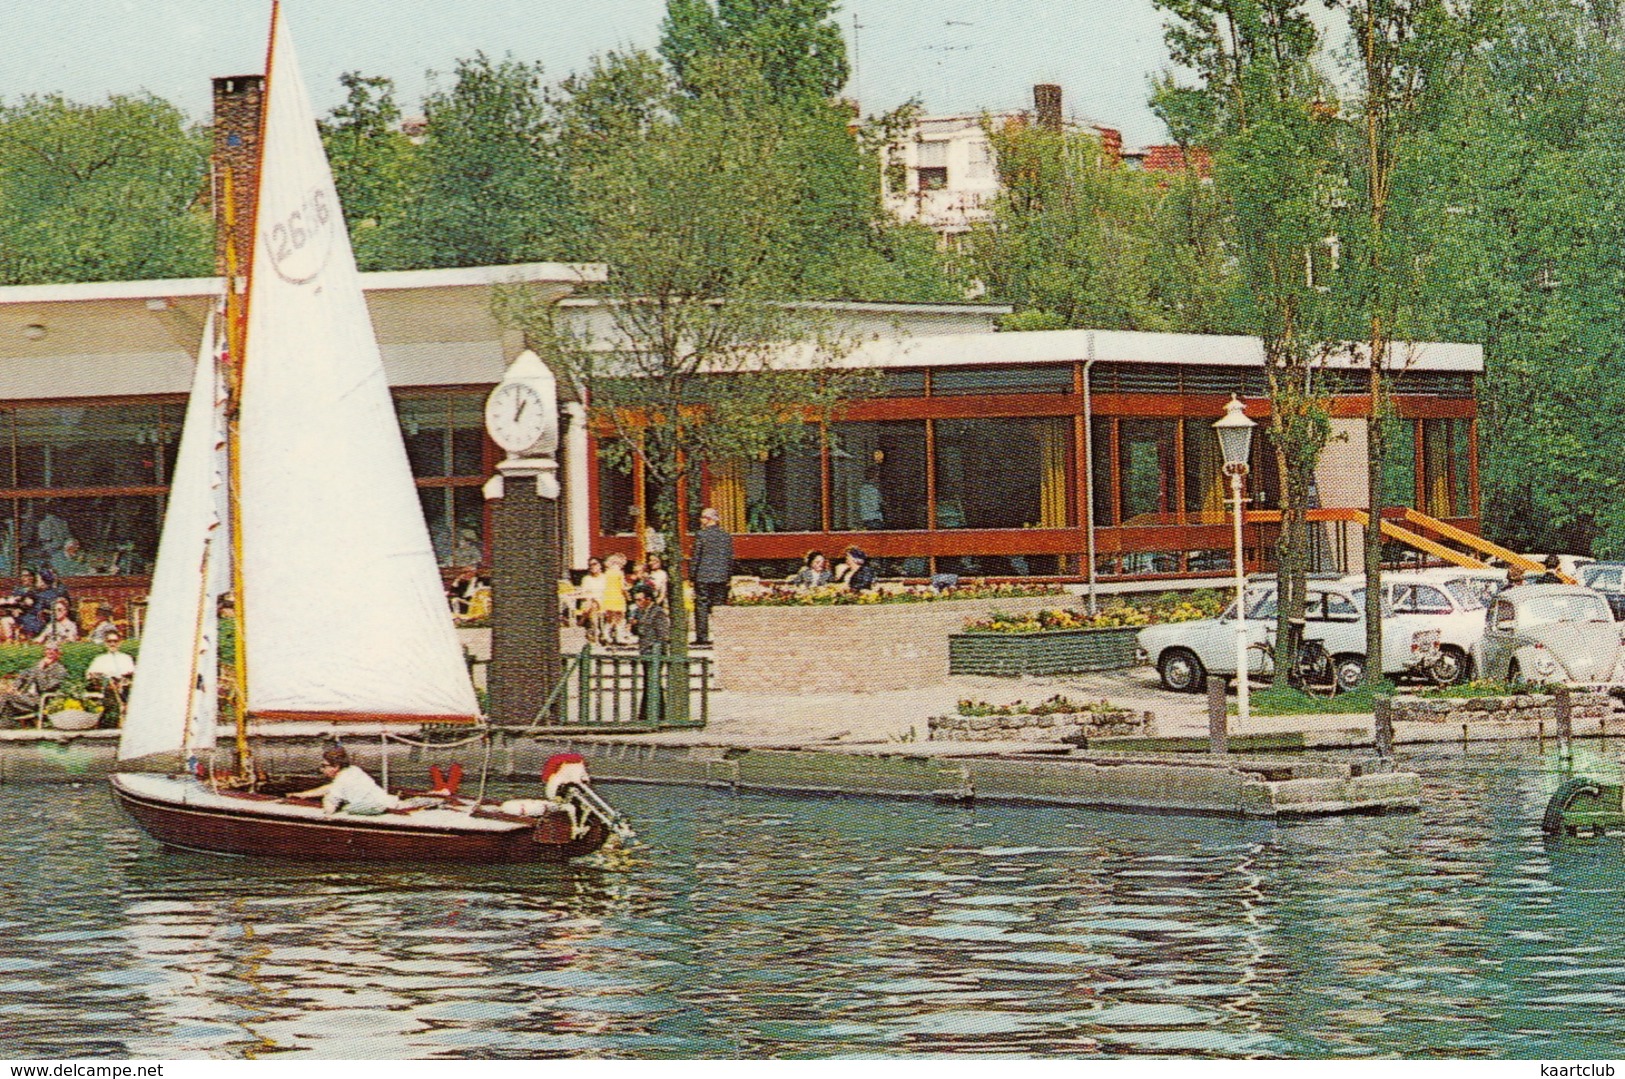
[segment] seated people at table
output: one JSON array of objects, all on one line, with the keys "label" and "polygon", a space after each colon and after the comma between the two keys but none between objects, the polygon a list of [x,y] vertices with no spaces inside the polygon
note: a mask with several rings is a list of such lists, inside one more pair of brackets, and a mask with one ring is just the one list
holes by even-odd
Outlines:
[{"label": "seated people at table", "polygon": [[315,788],[287,796],[291,798],[322,798],[323,812],[330,815],[341,811],[355,815],[379,815],[400,805],[400,799],[384,790],[360,767],[351,763],[347,751],[342,745],[334,744],[324,749],[321,769],[328,782]]},{"label": "seated people at table", "polygon": [[60,598],[72,601],[69,591],[60,581],[56,574],[49,568],[41,568],[36,571],[38,587],[35,593],[35,608],[40,614],[42,624],[50,619],[55,601]]},{"label": "seated people at table", "polygon": [[58,690],[67,677],[67,669],[61,662],[59,645],[47,644],[41,658],[36,664],[0,681],[0,717],[28,716],[37,713],[43,695]]},{"label": "seated people at table", "polygon": [[803,567],[791,578],[791,584],[798,588],[816,588],[830,583],[833,578],[833,573],[826,557],[821,551],[813,550],[806,555]]},{"label": "seated people at table", "polygon": [[114,628],[102,638],[106,651],[91,661],[86,670],[86,683],[88,688],[101,690],[103,694],[103,723],[116,726],[120,719],[129,684],[135,671],[135,659],[121,651],[123,637],[119,630]]},{"label": "seated people at table", "polygon": [[447,589],[448,602],[455,617],[467,617],[472,599],[479,585],[479,576],[477,567],[471,565],[463,568]]},{"label": "seated people at table", "polygon": [[43,629],[49,611],[40,607],[38,600],[39,580],[31,569],[23,569],[19,582],[9,595],[16,605],[16,617],[19,632],[24,639],[31,639]]},{"label": "seated people at table", "polygon": [[842,563],[836,570],[833,579],[835,583],[846,583],[849,589],[854,592],[872,591],[876,584],[876,572],[870,564],[866,552],[856,547],[849,547]]},{"label": "seated people at table", "polygon": [[97,622],[85,639],[93,642],[104,644],[108,633],[119,633],[117,624],[113,620],[113,608],[104,604],[97,607]]},{"label": "seated people at table", "polygon": [[51,619],[34,639],[38,643],[63,643],[77,641],[80,635],[79,626],[72,616],[69,599],[62,597],[56,599],[52,607]]},{"label": "seated people at table", "polygon": [[53,571],[60,577],[92,575],[97,572],[86,559],[80,541],[71,537],[65,541],[61,548],[53,553],[51,561]]}]

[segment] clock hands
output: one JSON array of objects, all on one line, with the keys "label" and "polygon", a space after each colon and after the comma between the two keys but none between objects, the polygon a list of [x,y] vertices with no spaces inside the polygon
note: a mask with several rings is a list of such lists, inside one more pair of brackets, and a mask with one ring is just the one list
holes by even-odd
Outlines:
[{"label": "clock hands", "polygon": [[520,394],[513,419],[515,423],[519,421],[528,403],[528,398]]}]

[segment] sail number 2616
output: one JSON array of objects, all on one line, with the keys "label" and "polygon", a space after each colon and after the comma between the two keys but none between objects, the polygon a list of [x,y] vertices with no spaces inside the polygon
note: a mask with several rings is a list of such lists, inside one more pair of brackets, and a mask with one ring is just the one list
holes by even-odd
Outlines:
[{"label": "sail number 2616", "polygon": [[324,267],[331,234],[332,211],[328,193],[324,188],[312,188],[302,202],[264,232],[269,255],[279,275],[291,283],[302,283],[314,277]]}]

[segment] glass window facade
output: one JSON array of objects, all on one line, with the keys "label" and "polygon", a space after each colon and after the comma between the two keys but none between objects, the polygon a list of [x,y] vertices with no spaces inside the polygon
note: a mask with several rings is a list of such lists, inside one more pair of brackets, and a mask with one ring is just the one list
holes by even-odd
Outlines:
[{"label": "glass window facade", "polygon": [[1473,516],[1469,478],[1469,442],[1471,430],[1469,421],[1462,419],[1425,419],[1420,422],[1422,441],[1422,509],[1429,515],[1440,518]]},{"label": "glass window facade", "polygon": [[1122,523],[1126,525],[1166,523],[1166,518],[1177,510],[1175,481],[1178,471],[1176,444],[1177,420],[1135,419],[1119,421],[1119,470],[1121,483]]},{"label": "glass window facade", "polygon": [[967,418],[934,420],[936,523],[937,528],[1063,528],[1069,525],[1069,478],[1072,474],[1071,422],[1061,418]]},{"label": "glass window facade", "polygon": [[481,487],[489,473],[483,428],[483,394],[477,392],[398,395],[396,402],[397,417],[437,559],[442,566],[462,566],[484,562],[485,510]]},{"label": "glass window facade", "polygon": [[926,426],[924,421],[900,420],[893,421],[832,423],[829,427],[830,485],[830,526],[835,531],[885,531],[922,529],[926,528],[927,479]]}]

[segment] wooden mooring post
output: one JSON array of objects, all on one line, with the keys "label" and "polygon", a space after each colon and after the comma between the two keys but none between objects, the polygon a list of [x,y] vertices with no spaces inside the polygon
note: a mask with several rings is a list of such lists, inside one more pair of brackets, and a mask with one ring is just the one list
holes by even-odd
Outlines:
[{"label": "wooden mooring post", "polygon": [[1559,758],[1566,762],[1572,760],[1572,702],[1570,686],[1559,685],[1553,688],[1554,707],[1556,722]]},{"label": "wooden mooring post", "polygon": [[1222,755],[1228,753],[1228,725],[1226,688],[1224,680],[1210,676],[1207,683],[1207,694],[1210,746],[1210,753]]},{"label": "wooden mooring post", "polygon": [[1393,742],[1394,735],[1391,708],[1391,699],[1385,696],[1376,696],[1373,700],[1374,724],[1374,747],[1379,758],[1386,761],[1392,760],[1394,755]]}]

